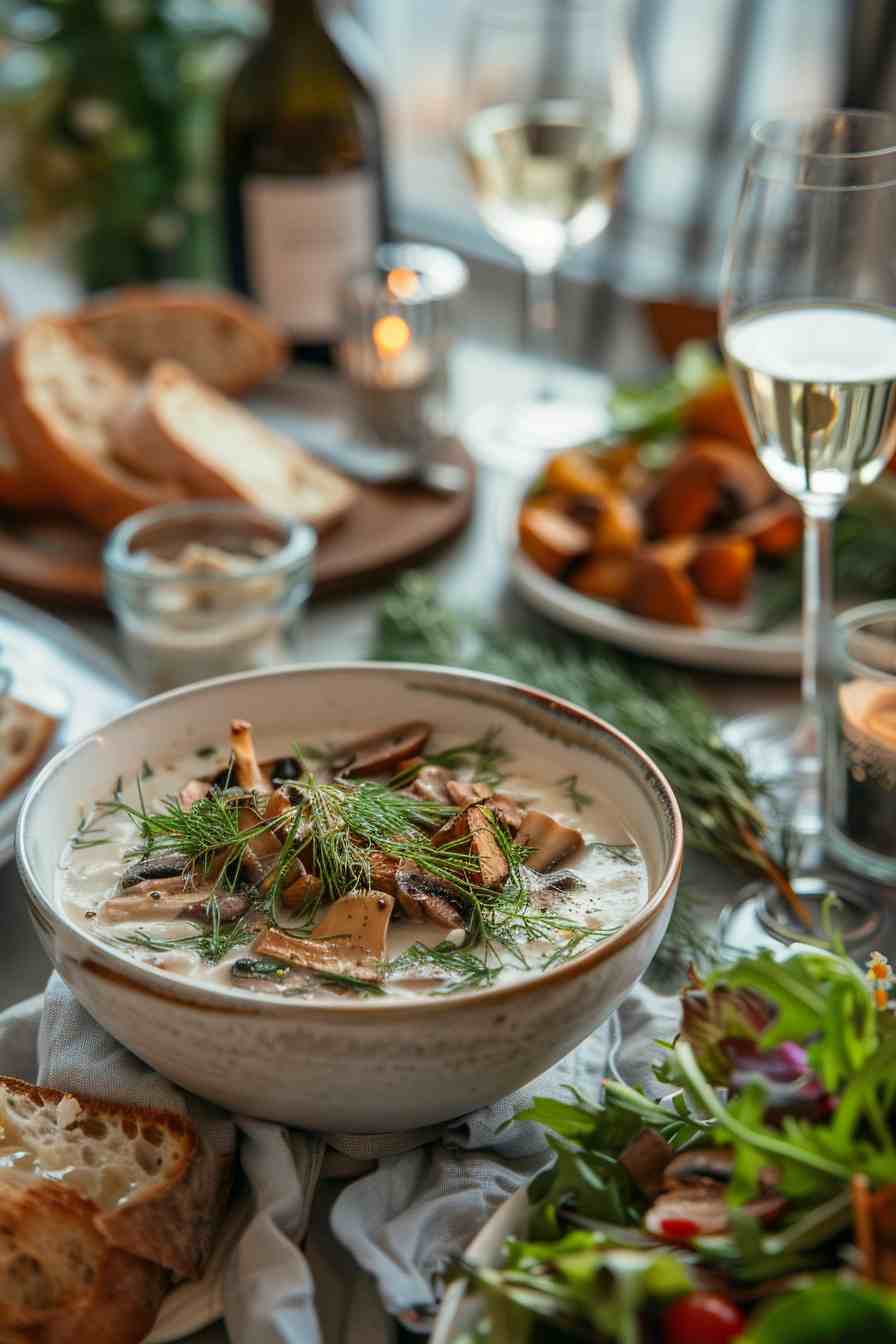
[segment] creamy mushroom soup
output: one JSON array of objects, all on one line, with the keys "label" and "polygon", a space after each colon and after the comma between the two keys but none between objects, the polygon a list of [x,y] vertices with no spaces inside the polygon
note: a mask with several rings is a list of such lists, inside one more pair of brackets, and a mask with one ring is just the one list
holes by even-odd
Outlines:
[{"label": "creamy mushroom soup", "polygon": [[497,731],[467,743],[446,740],[428,723],[404,723],[351,741],[299,746],[286,739],[282,756],[259,759],[250,724],[236,720],[223,747],[209,746],[177,762],[145,762],[137,778],[119,780],[112,796],[88,807],[59,864],[57,898],[67,914],[125,954],[169,974],[255,994],[310,997],[430,996],[479,989],[537,973],[586,951],[627,922],[647,898],[647,874],[641,851],[620,824],[611,801],[574,775],[540,780],[504,750]]}]

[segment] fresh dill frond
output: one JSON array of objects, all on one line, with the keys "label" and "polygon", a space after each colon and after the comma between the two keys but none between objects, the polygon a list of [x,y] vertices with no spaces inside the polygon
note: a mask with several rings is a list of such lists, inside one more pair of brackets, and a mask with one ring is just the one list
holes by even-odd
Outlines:
[{"label": "fresh dill frond", "polygon": [[142,843],[131,852],[146,857],[159,852],[175,851],[184,854],[193,869],[207,870],[215,856],[223,856],[231,873],[230,882],[235,882],[239,863],[252,841],[283,821],[283,817],[259,821],[257,825],[241,829],[239,812],[251,795],[231,796],[215,790],[185,809],[177,796],[161,799],[160,811],[150,811],[146,806],[138,778],[139,805],[130,804],[121,796],[100,805],[104,814],[119,813],[129,817],[139,832]]},{"label": "fresh dill frond", "polygon": [[83,810],[74,834],[70,839],[71,848],[78,850],[90,848],[111,843],[112,837],[102,830],[97,829],[100,819],[95,808],[88,812]]},{"label": "fresh dill frond", "polygon": [[586,807],[590,806],[595,802],[594,797],[580,788],[577,774],[570,774],[557,780],[556,785],[562,789],[570,804],[578,814]]},{"label": "fresh dill frond", "polygon": [[116,941],[124,944],[158,952],[167,952],[176,949],[196,951],[203,960],[213,964],[220,962],[231,950],[249,941],[252,931],[246,915],[227,927],[221,924],[216,900],[209,901],[211,924],[207,929],[194,923],[194,927],[201,927],[201,932],[175,939],[156,937],[139,929],[130,934],[117,936]]},{"label": "fresh dill frond", "polygon": [[388,975],[394,978],[411,971],[421,969],[435,972],[448,978],[450,982],[432,992],[446,994],[488,987],[501,973],[500,963],[490,960],[487,953],[480,953],[470,947],[459,947],[450,941],[444,940],[434,946],[416,942],[388,964]]},{"label": "fresh dill frond", "polygon": [[505,772],[504,768],[511,758],[511,754],[500,743],[500,728],[493,727],[486,730],[478,739],[447,748],[439,752],[425,753],[417,763],[410,765],[391,778],[388,785],[394,789],[404,788],[413,781],[425,765],[439,766],[451,770],[469,767],[473,779],[493,789],[497,788],[503,780]]}]

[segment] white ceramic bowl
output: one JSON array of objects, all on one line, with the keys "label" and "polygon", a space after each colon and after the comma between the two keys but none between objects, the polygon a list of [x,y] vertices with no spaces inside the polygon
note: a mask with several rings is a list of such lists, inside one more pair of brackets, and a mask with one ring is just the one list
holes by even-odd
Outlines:
[{"label": "white ceramic bowl", "polygon": [[[671,915],[682,859],[682,822],[672,791],[661,773],[636,746],[605,723],[568,703],[502,679],[412,665],[358,664],[308,666],[234,676],[192,686],[150,700],[57,755],[37,777],[21,809],[16,853],[34,923],[48,955],[86,1009],[121,1042],[163,1074],[199,1095],[241,1112],[327,1132],[374,1133],[438,1123],[494,1101],[536,1077],[579,1043],[612,1012],[649,965]],[[625,926],[584,955],[543,974],[502,987],[426,1000],[336,1001],[277,1000],[177,978],[101,941],[58,909],[53,894],[56,863],[85,803],[111,794],[118,775],[133,776],[144,760],[165,761],[221,738],[235,715],[252,721],[261,751],[282,751],[284,740],[319,740],[408,719],[428,719],[451,740],[470,740],[494,725],[515,757],[532,760],[548,782],[576,772],[582,788],[607,795],[645,855],[649,878],[649,899]]]}]

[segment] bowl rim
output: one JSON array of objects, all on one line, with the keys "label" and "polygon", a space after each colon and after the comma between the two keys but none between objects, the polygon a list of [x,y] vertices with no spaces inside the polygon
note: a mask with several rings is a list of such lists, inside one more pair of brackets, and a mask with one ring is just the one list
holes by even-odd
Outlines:
[{"label": "bowl rim", "polygon": [[[540,987],[577,979],[636,940],[662,912],[674,894],[683,863],[684,827],[677,799],[665,775],[643,749],[608,722],[568,700],[511,679],[476,671],[430,664],[380,661],[328,661],[286,665],[248,673],[239,672],[190,684],[147,699],[76,740],[47,761],[31,783],[21,807],[16,828],[16,862],[27,896],[41,908],[51,928],[60,923],[90,950],[115,964],[114,971],[90,958],[79,964],[104,978],[124,980],[129,987],[185,1007],[254,1016],[269,1015],[331,1018],[334,1013],[355,1015],[366,1021],[386,1013],[425,1016],[475,1005],[504,1004],[535,992]],[[46,894],[32,868],[25,846],[31,814],[46,783],[90,741],[125,722],[150,716],[160,705],[229,685],[277,679],[287,676],[338,673],[362,674],[370,672],[437,676],[506,688],[539,707],[587,725],[614,739],[639,762],[646,775],[654,779],[672,822],[672,852],[655,890],[631,919],[592,948],[555,967],[506,984],[440,996],[327,1001],[263,998],[214,984],[195,982],[133,959],[92,938],[67,919]]]}]

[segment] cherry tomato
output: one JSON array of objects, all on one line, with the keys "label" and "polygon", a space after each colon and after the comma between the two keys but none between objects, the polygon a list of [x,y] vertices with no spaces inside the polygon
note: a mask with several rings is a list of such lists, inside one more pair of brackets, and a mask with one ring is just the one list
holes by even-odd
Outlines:
[{"label": "cherry tomato", "polygon": [[664,1310],[662,1321],[664,1344],[728,1344],[741,1334],[747,1322],[743,1313],[736,1305],[720,1294],[705,1292],[694,1292],[678,1299]]}]

